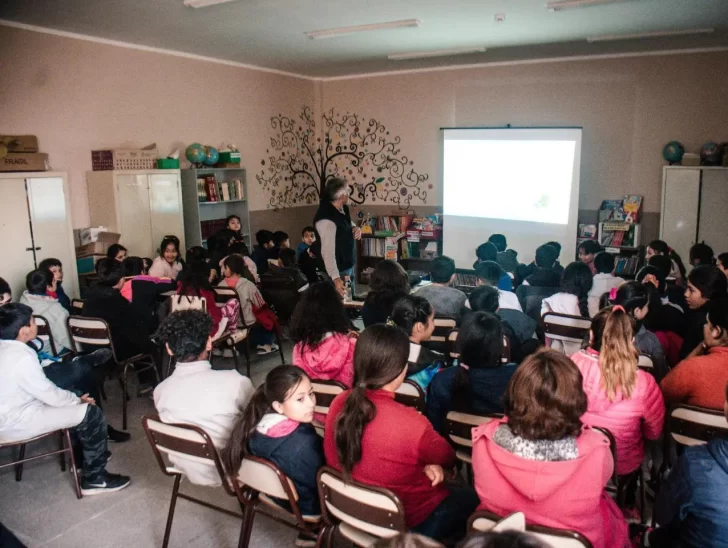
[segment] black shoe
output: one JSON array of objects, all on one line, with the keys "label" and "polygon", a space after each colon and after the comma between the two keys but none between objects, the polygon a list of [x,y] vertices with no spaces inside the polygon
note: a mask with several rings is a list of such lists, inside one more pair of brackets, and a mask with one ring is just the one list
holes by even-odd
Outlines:
[{"label": "black shoe", "polygon": [[105,363],[112,359],[113,355],[112,351],[107,348],[102,348],[96,350],[89,354],[89,356],[93,357],[93,366],[96,367]]},{"label": "black shoe", "polygon": [[104,472],[96,478],[92,479],[84,478],[81,485],[81,494],[86,496],[112,492],[118,491],[127,487],[130,483],[130,478],[126,476]]},{"label": "black shoe", "polygon": [[107,432],[108,440],[112,442],[118,443],[122,443],[128,441],[131,437],[129,433],[121,431],[115,429],[109,425],[107,428]]}]

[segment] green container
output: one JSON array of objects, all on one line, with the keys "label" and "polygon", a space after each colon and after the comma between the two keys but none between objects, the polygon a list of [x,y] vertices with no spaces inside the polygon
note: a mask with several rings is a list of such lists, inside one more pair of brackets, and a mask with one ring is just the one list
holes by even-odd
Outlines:
[{"label": "green container", "polygon": [[219,152],[219,163],[228,163],[239,164],[241,161],[241,156],[240,152],[233,152],[228,151],[224,152]]},{"label": "green container", "polygon": [[179,164],[179,159],[165,158],[158,158],[157,161],[157,169],[179,169],[180,165]]}]

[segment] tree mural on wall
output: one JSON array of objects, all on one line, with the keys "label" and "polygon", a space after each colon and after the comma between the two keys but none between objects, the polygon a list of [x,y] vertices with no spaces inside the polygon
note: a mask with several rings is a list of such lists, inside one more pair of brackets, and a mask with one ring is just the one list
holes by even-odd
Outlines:
[{"label": "tree mural on wall", "polygon": [[321,115],[322,131],[318,134],[311,107],[304,106],[298,120],[281,115],[270,118],[274,134],[270,140],[270,148],[266,150],[267,158],[261,161],[262,169],[255,179],[270,194],[269,207],[281,208],[299,204],[317,204],[328,179],[336,176],[343,177],[350,185],[352,202],[356,204],[370,202],[396,205],[406,210],[414,197],[426,203],[428,191],[433,185],[428,183],[429,175],[416,171],[411,160],[400,151],[400,136],[391,136],[385,125],[373,118],[367,119],[357,114],[336,112],[333,108]]}]

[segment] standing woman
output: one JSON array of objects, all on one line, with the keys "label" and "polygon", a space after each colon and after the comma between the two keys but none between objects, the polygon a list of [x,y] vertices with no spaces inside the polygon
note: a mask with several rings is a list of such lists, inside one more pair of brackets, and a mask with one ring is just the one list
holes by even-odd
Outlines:
[{"label": "standing woman", "polygon": [[155,258],[149,271],[150,276],[158,278],[163,278],[176,279],[183,267],[179,259],[180,255],[179,250],[179,239],[174,236],[165,236],[162,241],[160,248],[160,252],[159,256]]},{"label": "standing woman", "polygon": [[326,423],[324,448],[327,464],[341,471],[348,477],[363,483],[392,490],[402,502],[408,527],[412,531],[439,540],[464,536],[467,520],[477,504],[477,496],[470,488],[446,487],[444,483],[446,471],[455,465],[455,453],[449,443],[436,433],[429,421],[414,409],[395,402],[394,395],[405,379],[410,346],[408,336],[400,329],[392,326],[374,325],[362,333],[356,346],[354,358],[355,368],[354,388],[339,395],[332,402]]},{"label": "standing woman", "polygon": [[726,277],[717,266],[696,266],[688,275],[685,296],[689,310],[687,314],[687,327],[681,351],[681,358],[685,358],[703,342],[703,327],[706,322],[709,301],[724,296],[728,290],[728,283]]}]

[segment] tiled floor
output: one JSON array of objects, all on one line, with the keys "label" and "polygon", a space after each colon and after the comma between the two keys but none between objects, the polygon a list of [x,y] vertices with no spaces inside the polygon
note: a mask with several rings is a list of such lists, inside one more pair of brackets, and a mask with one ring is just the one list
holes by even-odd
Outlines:
[{"label": "tiled floor", "polygon": [[[71,473],[61,473],[57,458],[42,459],[25,464],[22,482],[14,482],[14,467],[0,469],[0,521],[11,530],[29,547],[76,548],[88,546],[137,548],[161,546],[173,480],[161,473],[142,430],[140,419],[144,414],[155,412],[151,398],[132,398],[129,407],[129,431],[133,438],[127,443],[109,445],[113,455],[108,467],[110,471],[130,475],[133,481],[128,488],[117,493],[88,497],[77,500],[73,491]],[[232,517],[180,499],[177,505],[170,546],[219,547],[236,546],[241,522]],[[293,546],[296,532],[264,517],[257,517],[250,542],[252,547]],[[222,490],[192,486],[183,482],[181,490],[239,512],[238,503]],[[103,403],[108,421],[118,429],[121,424],[121,404],[120,391],[116,382],[106,382],[109,400]],[[280,354],[264,357],[252,356],[252,380],[257,387],[268,371],[280,363]],[[232,360],[218,360],[214,367],[233,367]],[[7,463],[11,457],[8,450],[0,452],[0,463]],[[291,344],[284,342],[286,359],[290,360]],[[29,445],[28,456],[33,451]]]}]

